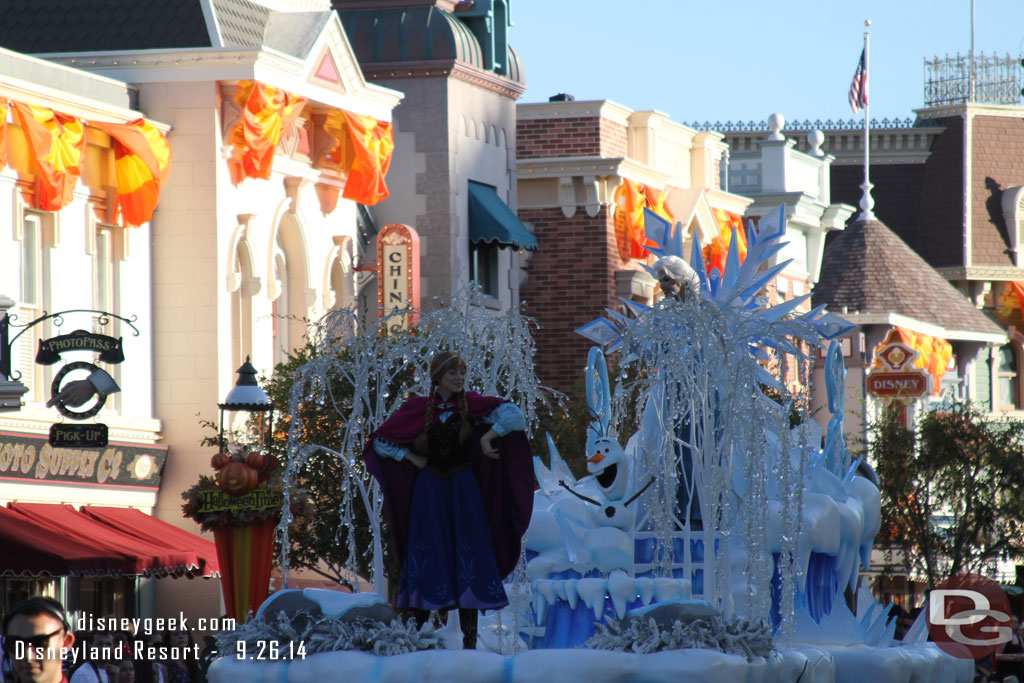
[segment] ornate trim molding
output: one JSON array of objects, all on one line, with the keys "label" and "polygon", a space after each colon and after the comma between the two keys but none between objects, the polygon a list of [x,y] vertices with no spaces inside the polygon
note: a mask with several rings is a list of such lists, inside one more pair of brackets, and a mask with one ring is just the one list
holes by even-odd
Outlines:
[{"label": "ornate trim molding", "polygon": [[363,65],[363,71],[367,81],[431,77],[449,77],[463,81],[512,99],[518,99],[526,89],[525,85],[502,76],[456,60],[423,60],[402,62],[380,62]]},{"label": "ornate trim molding", "polygon": [[986,280],[997,281],[1024,280],[1024,268],[1018,268],[1010,266],[956,266],[935,268],[935,270],[947,280],[952,281]]}]

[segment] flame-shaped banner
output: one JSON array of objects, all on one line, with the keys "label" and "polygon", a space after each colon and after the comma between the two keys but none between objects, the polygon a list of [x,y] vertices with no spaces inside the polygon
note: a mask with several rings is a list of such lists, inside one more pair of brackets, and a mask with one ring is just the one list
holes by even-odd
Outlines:
[{"label": "flame-shaped banner", "polygon": [[81,120],[46,108],[14,102],[14,111],[23,132],[33,159],[33,167],[37,182],[36,208],[48,211],[58,211],[72,201],[74,189],[81,174],[80,166],[85,148],[84,124]]}]

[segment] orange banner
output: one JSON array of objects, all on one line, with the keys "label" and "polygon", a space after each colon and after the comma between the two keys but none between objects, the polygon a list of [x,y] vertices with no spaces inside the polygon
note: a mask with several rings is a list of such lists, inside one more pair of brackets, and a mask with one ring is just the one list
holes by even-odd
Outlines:
[{"label": "orange banner", "polygon": [[233,148],[233,155],[228,161],[232,182],[236,185],[246,178],[268,179],[271,173],[274,151],[284,133],[294,122],[308,100],[275,87],[252,81],[241,81],[238,86],[234,99],[242,108],[242,122],[234,126],[229,135],[229,141]]},{"label": "orange banner", "polygon": [[37,182],[36,208],[48,211],[58,211],[73,200],[73,191],[81,174],[79,166],[84,153],[85,139],[83,122],[76,118],[55,112],[45,108],[13,102],[13,107],[18,121],[23,131],[33,158],[35,175]]},{"label": "orange banner", "polygon": [[375,205],[390,195],[385,183],[385,177],[389,169],[394,147],[393,128],[391,123],[376,120],[372,117],[342,111],[354,149],[354,157],[342,196],[365,205]]},{"label": "orange banner", "polygon": [[0,102],[0,171],[7,166],[7,117],[9,108],[6,102]]},{"label": "orange banner", "polygon": [[933,378],[931,395],[937,395],[941,393],[941,381],[946,373],[950,361],[953,355],[951,344],[946,340],[911,331],[900,327],[895,327],[901,342],[918,352],[919,356],[913,365],[928,372]]},{"label": "orange banner", "polygon": [[89,124],[109,134],[114,141],[115,166],[117,185],[117,200],[123,224],[138,226],[150,220],[159,200],[161,189],[169,173],[172,159],[171,148],[165,136],[153,126],[141,118],[124,124],[98,123]]},{"label": "orange banner", "polygon": [[615,207],[614,221],[620,254],[623,260],[646,258],[650,253],[643,247],[647,245],[656,246],[645,237],[644,211],[645,207],[671,222],[675,219],[665,204],[665,193],[649,186],[625,178],[622,183],[617,187],[613,196]]},{"label": "orange banner", "polygon": [[1024,282],[1016,281],[1010,281],[1011,287],[1017,298],[1017,307],[1024,316]]},{"label": "orange banner", "polygon": [[720,275],[724,273],[734,227],[738,240],[738,252],[740,264],[744,262],[747,252],[746,235],[743,225],[742,216],[722,209],[716,208],[712,210],[719,230],[719,235],[712,239],[711,243],[703,248],[703,256],[707,272],[710,273],[712,269],[718,269]]}]

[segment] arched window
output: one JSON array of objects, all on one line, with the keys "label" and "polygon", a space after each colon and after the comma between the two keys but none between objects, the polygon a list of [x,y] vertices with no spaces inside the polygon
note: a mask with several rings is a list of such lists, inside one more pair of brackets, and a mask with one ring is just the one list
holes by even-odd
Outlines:
[{"label": "arched window", "polygon": [[273,329],[273,356],[275,365],[284,361],[290,346],[288,336],[288,318],[291,314],[290,307],[290,292],[288,266],[285,253],[280,249],[280,238],[274,258],[274,275],[279,284],[279,296],[272,303]]},{"label": "arched window", "polygon": [[351,272],[351,258],[346,252],[340,250],[330,267],[330,288],[333,295],[333,310],[344,308],[352,304],[354,300],[354,283]]},{"label": "arched window", "polygon": [[252,356],[252,299],[257,285],[254,277],[252,260],[244,242],[240,240],[236,247],[234,266],[238,285],[231,295],[232,345],[232,368],[238,368],[246,358]]},{"label": "arched window", "polygon": [[[51,308],[51,251],[59,242],[59,234],[54,213],[28,211],[19,206],[20,214],[15,225],[14,237],[21,242],[19,302],[14,312],[22,323],[33,321]],[[21,373],[21,381],[30,389],[23,399],[27,402],[42,402],[48,399],[48,386],[52,376],[52,368],[34,362],[38,341],[54,335],[51,320],[30,329],[27,333],[20,336],[13,349],[14,369]]]},{"label": "arched window", "polygon": [[281,219],[276,237],[274,259],[275,276],[278,281],[279,294],[274,301],[274,364],[284,361],[292,349],[302,344],[308,325],[310,301],[308,297],[311,292],[307,285],[307,258],[301,226],[292,214],[285,214]]},{"label": "arched window", "polygon": [[1013,343],[1000,347],[996,356],[996,409],[1015,410],[1021,408],[1021,400],[1018,351]]}]

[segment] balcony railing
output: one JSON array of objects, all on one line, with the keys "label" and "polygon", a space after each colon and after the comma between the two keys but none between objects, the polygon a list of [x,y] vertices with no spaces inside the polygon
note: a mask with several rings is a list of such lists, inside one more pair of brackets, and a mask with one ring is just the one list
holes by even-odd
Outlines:
[{"label": "balcony railing", "polygon": [[970,56],[958,55],[924,61],[924,107],[935,107],[968,102],[1015,105],[1021,102],[1022,70],[1020,61],[1007,55],[1005,57],[976,55],[972,61]]}]

